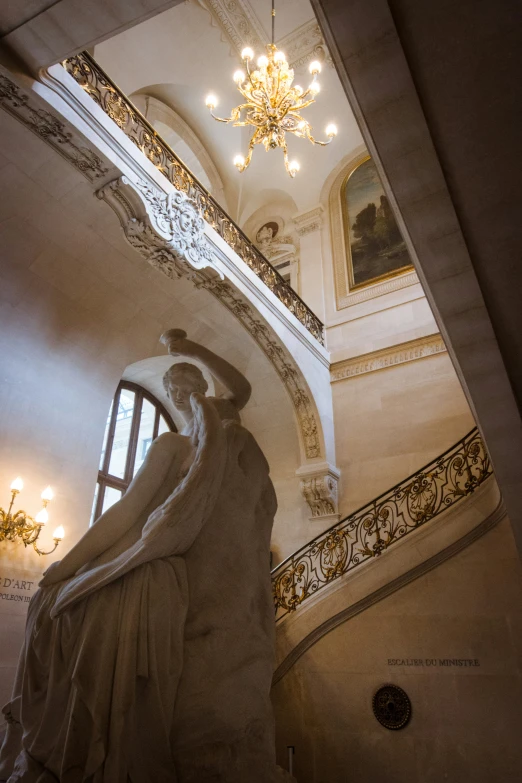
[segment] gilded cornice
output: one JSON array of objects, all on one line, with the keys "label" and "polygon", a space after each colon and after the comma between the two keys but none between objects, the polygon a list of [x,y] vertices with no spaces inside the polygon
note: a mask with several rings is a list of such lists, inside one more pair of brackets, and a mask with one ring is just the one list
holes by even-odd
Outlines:
[{"label": "gilded cornice", "polygon": [[331,382],[341,381],[352,377],[383,369],[424,358],[447,351],[446,347],[440,334],[436,334],[402,343],[394,346],[365,354],[335,363],[331,365]]}]

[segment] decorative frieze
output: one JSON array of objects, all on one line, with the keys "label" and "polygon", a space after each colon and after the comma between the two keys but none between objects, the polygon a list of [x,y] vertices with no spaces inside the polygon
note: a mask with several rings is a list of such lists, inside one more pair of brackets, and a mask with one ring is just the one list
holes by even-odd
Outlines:
[{"label": "decorative frieze", "polygon": [[446,347],[441,336],[437,335],[421,338],[338,362],[331,365],[331,381],[334,382],[386,368],[413,361],[447,351]]},{"label": "decorative frieze", "polygon": [[301,237],[316,231],[320,231],[323,223],[323,213],[324,211],[322,206],[318,206],[308,212],[302,213],[294,217],[293,221],[296,227],[297,234]]},{"label": "decorative frieze", "polygon": [[295,69],[308,63],[313,60],[317,60],[326,65],[333,68],[333,62],[328,51],[320,28],[315,18],[299,27],[283,38],[279,40],[277,44],[279,49],[283,51],[286,55],[291,68]]},{"label": "decorative frieze", "polygon": [[296,474],[300,479],[301,492],[311,511],[310,521],[319,521],[332,525],[339,521],[340,517],[338,507],[338,483],[340,475],[339,470],[328,463],[323,463],[319,465],[304,466],[297,470]]},{"label": "decorative frieze", "polygon": [[[199,4],[208,10],[213,20],[221,29],[225,37],[238,54],[248,45],[258,54],[262,53],[269,41],[263,28],[257,17],[252,4],[247,0],[197,0]],[[291,68],[295,69],[313,60],[317,60],[333,68],[333,62],[316,19],[312,18],[281,39],[276,41],[278,48],[286,54],[288,62]]]}]

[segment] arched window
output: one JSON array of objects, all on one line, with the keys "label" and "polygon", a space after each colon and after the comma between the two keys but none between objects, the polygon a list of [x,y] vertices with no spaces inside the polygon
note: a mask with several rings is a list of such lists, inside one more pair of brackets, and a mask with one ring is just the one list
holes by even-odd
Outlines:
[{"label": "arched window", "polygon": [[176,432],[177,428],[163,405],[143,388],[135,384],[123,381],[118,386],[107,420],[103,446],[100,460],[98,478],[93,505],[91,523],[122,497],[136,473],[142,465],[151,443],[158,435],[168,431]]}]

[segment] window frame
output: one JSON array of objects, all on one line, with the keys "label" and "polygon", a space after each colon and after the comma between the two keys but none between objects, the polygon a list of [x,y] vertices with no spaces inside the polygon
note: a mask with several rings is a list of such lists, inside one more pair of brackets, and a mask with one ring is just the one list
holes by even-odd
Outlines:
[{"label": "window frame", "polygon": [[[96,521],[101,514],[107,487],[122,491],[122,497],[128,488],[133,478],[133,472],[139,437],[143,400],[146,400],[155,407],[155,417],[152,438],[153,443],[158,435],[161,415],[172,432],[178,431],[172,417],[161,402],[149,392],[138,384],[123,380],[119,383],[113,399],[111,414],[104,454],[103,462],[98,471],[95,506],[92,513],[92,523]],[[124,477],[120,478],[110,474],[109,469],[114,441],[121,393],[125,390],[132,391],[135,395],[125,468]]]}]

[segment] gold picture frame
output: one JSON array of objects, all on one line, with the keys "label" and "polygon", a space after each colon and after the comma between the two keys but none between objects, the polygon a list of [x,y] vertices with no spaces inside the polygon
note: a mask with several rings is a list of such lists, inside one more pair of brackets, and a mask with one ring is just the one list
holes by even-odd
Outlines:
[{"label": "gold picture frame", "polygon": [[[341,200],[344,244],[348,276],[349,291],[356,291],[403,274],[413,270],[413,265],[385,193],[376,168],[368,154],[361,158],[356,163],[345,176],[341,186]],[[348,191],[350,181],[357,187],[352,191],[351,206]],[[357,256],[353,251],[357,242]],[[354,184],[354,176],[359,181]],[[366,201],[366,206],[361,205]]]}]

